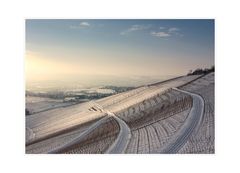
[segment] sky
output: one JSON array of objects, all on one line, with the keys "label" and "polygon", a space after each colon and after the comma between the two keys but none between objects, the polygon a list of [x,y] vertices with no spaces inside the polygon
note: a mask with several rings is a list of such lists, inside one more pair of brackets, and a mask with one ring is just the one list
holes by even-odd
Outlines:
[{"label": "sky", "polygon": [[118,76],[162,76],[171,75],[176,76],[188,73],[191,69],[211,67],[214,63],[214,20],[123,20],[73,20],[67,19],[63,20],[37,19],[26,19],[26,57],[25,65],[27,81],[35,80],[62,79],[74,76],[86,76],[90,75],[101,76],[107,75]]}]

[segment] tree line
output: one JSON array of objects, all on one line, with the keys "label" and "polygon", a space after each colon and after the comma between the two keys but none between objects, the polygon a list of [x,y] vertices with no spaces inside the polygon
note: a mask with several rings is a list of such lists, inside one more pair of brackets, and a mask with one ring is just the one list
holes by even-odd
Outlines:
[{"label": "tree line", "polygon": [[213,72],[215,72],[215,68],[213,65],[211,68],[207,68],[203,69],[199,68],[193,71],[191,69],[187,75],[189,76],[190,75],[202,75],[207,74]]}]

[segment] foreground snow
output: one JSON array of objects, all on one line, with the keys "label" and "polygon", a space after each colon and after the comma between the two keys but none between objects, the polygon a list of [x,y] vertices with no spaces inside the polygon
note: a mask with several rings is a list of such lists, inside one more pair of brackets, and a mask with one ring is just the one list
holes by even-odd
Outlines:
[{"label": "foreground snow", "polygon": [[[124,125],[114,118],[109,122],[101,122],[98,128],[89,131],[90,127],[107,116],[106,112],[113,114],[123,120],[131,131],[131,137],[128,143],[124,148],[124,153],[156,153],[173,140],[179,133],[179,131],[186,123],[193,105],[194,105],[192,95],[179,91],[170,88],[183,86],[183,90],[189,86],[196,89],[199,84],[200,90],[202,85],[207,86],[215,83],[208,75],[201,78],[200,76],[187,76],[151,85],[143,86],[133,90],[98,100],[95,102],[89,102],[72,106],[65,108],[60,108],[32,115],[26,118],[26,153],[47,153],[51,151],[56,151],[52,153],[103,153],[109,151],[109,147],[113,146],[119,138],[119,133],[122,134],[121,129]],[[196,146],[189,146],[189,140],[192,139],[192,131],[190,131],[188,136],[190,136],[176,152],[185,153],[191,152],[190,149]],[[78,138],[87,131],[90,132],[83,138]],[[201,131],[203,126],[200,126],[198,131]],[[130,135],[120,135],[125,138]],[[209,95],[211,101],[215,100]],[[117,148],[116,153],[121,152]],[[203,97],[205,103],[207,98]],[[201,152],[196,150],[196,153]],[[189,148],[184,150],[182,148]],[[205,149],[203,147],[201,151]]]}]

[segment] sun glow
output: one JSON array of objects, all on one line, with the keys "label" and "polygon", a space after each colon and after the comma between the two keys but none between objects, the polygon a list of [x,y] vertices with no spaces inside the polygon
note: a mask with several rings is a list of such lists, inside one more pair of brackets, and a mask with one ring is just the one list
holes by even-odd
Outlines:
[{"label": "sun glow", "polygon": [[75,68],[73,65],[64,63],[64,62],[52,60],[51,58],[43,57],[40,55],[36,53],[30,52],[26,52],[26,62],[25,66],[26,71],[25,71],[27,78],[28,81],[35,80],[45,80],[53,78],[55,78],[60,75],[69,74],[75,73]]}]

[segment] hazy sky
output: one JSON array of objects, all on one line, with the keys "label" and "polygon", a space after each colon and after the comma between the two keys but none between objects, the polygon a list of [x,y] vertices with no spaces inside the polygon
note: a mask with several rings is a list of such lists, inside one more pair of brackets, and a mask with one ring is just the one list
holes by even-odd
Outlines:
[{"label": "hazy sky", "polygon": [[35,79],[36,80],[60,78],[65,76],[78,75],[118,75],[122,76],[141,75],[147,76],[158,75],[179,75],[186,74],[190,69],[194,69],[200,67],[209,67],[214,64],[214,20],[26,20],[26,72],[27,80]]}]

